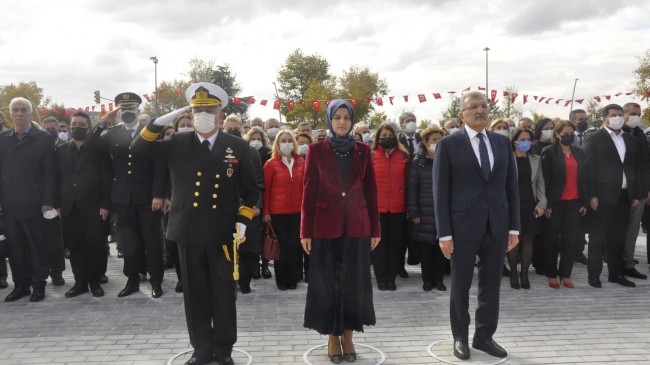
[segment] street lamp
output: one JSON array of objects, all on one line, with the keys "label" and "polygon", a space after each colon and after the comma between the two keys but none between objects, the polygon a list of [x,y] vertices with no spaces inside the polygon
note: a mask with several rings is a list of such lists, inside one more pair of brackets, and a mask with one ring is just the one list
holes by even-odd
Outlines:
[{"label": "street lamp", "polygon": [[489,91],[488,82],[488,53],[490,49],[491,48],[485,47],[483,50],[486,54],[485,58],[486,62],[485,69],[486,77],[485,92],[487,101],[488,100],[490,100],[489,96],[488,95]]},{"label": "street lamp", "polygon": [[574,99],[576,87],[578,79],[577,77],[574,82],[574,85],[572,95],[571,102],[570,113],[572,112],[574,103]]},{"label": "street lamp", "polygon": [[[276,83],[274,82],[272,82],[274,86],[276,95],[276,99],[279,100],[279,95]],[[281,111],[282,110],[278,109],[279,115],[279,121],[281,125],[282,123],[282,116]]]},{"label": "street lamp", "polygon": [[154,95],[155,97],[154,102],[154,106],[157,116],[158,114],[158,101],[157,82],[157,66],[158,60],[156,56],[153,56],[149,58],[154,62],[155,76],[155,87]]}]

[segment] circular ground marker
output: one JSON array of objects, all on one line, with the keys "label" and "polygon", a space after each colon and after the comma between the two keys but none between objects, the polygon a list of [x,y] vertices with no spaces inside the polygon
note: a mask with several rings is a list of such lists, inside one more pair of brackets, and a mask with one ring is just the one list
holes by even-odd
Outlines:
[{"label": "circular ground marker", "polygon": [[[432,348],[436,345],[445,342],[453,342],[452,338],[438,341],[432,343],[428,346],[427,351],[432,357],[439,361],[447,364],[458,365],[476,364],[487,365],[495,365],[503,363],[509,359],[509,352],[506,348],[507,356],[504,358],[498,359],[494,362],[488,362],[467,360],[462,362],[457,362],[444,359],[440,357],[433,353]],[[450,356],[454,356],[453,354]]]},{"label": "circular ground marker", "polygon": [[[386,355],[380,350],[372,346],[363,344],[355,343],[354,344],[355,346],[359,346],[371,349],[378,353],[382,357],[373,365],[379,365],[383,364],[386,359]],[[323,347],[327,347],[328,346],[327,342],[326,344],[318,345],[311,348],[306,351],[303,355],[303,359],[307,365],[313,365],[313,363],[309,361],[307,357],[310,353],[316,349]]]},{"label": "circular ground marker", "polygon": [[[170,358],[166,364],[167,365],[173,365],[174,361],[181,356],[194,351],[193,349],[189,349],[187,350],[179,353]],[[248,362],[244,365],[251,365],[252,363],[252,357],[248,352],[234,348],[233,347],[233,351],[238,352],[246,356],[248,360]]]}]

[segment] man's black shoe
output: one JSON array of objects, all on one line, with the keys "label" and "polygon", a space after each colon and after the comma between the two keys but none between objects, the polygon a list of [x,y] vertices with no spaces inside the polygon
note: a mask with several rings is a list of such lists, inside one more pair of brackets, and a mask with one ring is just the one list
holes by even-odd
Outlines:
[{"label": "man's black shoe", "polygon": [[93,296],[94,297],[101,297],[105,295],[103,288],[101,287],[99,282],[92,282],[89,284],[91,293]]},{"label": "man's black shoe", "polygon": [[130,295],[138,291],[139,291],[139,279],[133,280],[129,279],[126,285],[123,290],[118,293],[118,297],[125,297]]},{"label": "man's black shoe", "polygon": [[268,267],[263,267],[262,270],[262,276],[264,279],[268,279],[272,278],[272,275]]},{"label": "man's black shoe", "polygon": [[433,288],[433,283],[431,282],[424,282],[423,285],[423,290],[426,291],[431,291]]},{"label": "man's black shoe", "polygon": [[486,340],[482,340],[474,339],[472,345],[473,348],[484,352],[492,356],[499,358],[504,358],[508,356],[507,351],[499,345],[492,339]]},{"label": "man's black shoe", "polygon": [[175,292],[177,293],[181,293],[183,292],[183,288],[182,281],[178,281],[175,288]]},{"label": "man's black shoe", "polygon": [[30,298],[30,302],[37,302],[42,301],[45,297],[45,286],[43,285],[41,286],[37,286],[33,288],[32,294]]},{"label": "man's black shoe", "polygon": [[630,281],[622,275],[617,275],[619,276],[610,277],[608,278],[608,282],[615,283],[617,283],[623,286],[630,287],[635,287],[636,285],[634,282]]},{"label": "man's black shoe", "polygon": [[75,297],[84,293],[86,293],[89,291],[88,286],[89,285],[84,282],[76,281],[72,288],[65,293],[65,297],[70,298]]},{"label": "man's black shoe", "polygon": [[378,290],[381,291],[387,291],[388,289],[388,288],[387,284],[382,282],[383,283],[378,283]]},{"label": "man's black shoe", "polygon": [[163,296],[163,291],[160,284],[154,284],[156,285],[152,285],[152,297],[157,299]]},{"label": "man's black shoe", "polygon": [[394,281],[389,281],[387,284],[387,289],[390,291],[396,291],[396,285]]},{"label": "man's black shoe", "polygon": [[251,291],[250,285],[242,284],[240,284],[240,290],[242,293],[243,294],[249,294]]},{"label": "man's black shoe", "polygon": [[638,279],[647,279],[647,275],[640,273],[636,268],[633,268],[629,269],[623,269],[622,272],[624,276],[626,276]]},{"label": "man's black shoe", "polygon": [[447,288],[444,283],[445,282],[439,281],[437,282],[436,283],[436,289],[439,291],[446,291],[447,289]]},{"label": "man's black shoe", "polygon": [[52,284],[55,286],[63,286],[65,285],[65,281],[63,278],[61,273],[51,273],[51,275],[50,276],[52,280]]},{"label": "man's black shoe", "polygon": [[453,352],[456,357],[461,360],[466,360],[470,359],[470,352],[468,344],[460,341],[454,341]]},{"label": "man's black shoe", "polygon": [[5,299],[6,302],[11,302],[16,301],[22,298],[31,294],[31,290],[30,290],[29,286],[16,286],[14,289]]},{"label": "man's black shoe", "polygon": [[596,277],[589,277],[588,280],[589,285],[595,288],[602,288],[602,285],[600,279]]},{"label": "man's black shoe", "polygon": [[260,279],[261,277],[261,269],[257,269],[253,272],[252,277],[252,279]]}]

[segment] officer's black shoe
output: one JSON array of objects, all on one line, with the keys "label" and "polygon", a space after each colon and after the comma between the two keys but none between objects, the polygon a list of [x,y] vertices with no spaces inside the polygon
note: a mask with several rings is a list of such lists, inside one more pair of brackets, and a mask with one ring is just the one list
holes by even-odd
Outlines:
[{"label": "officer's black shoe", "polygon": [[37,302],[42,301],[45,297],[45,287],[44,285],[40,285],[33,288],[32,294],[30,298],[30,302]]},{"label": "officer's black shoe", "polygon": [[126,285],[123,290],[118,293],[118,297],[125,297],[130,295],[138,291],[139,291],[139,279],[133,280],[129,279]]},{"label": "officer's black shoe", "polygon": [[5,299],[6,302],[11,302],[16,301],[22,298],[31,294],[31,291],[29,286],[16,286],[14,289]]},{"label": "officer's black shoe", "polygon": [[270,271],[267,266],[266,266],[262,268],[262,276],[264,279],[268,279],[272,278],[272,275]]},{"label": "officer's black shoe", "polygon": [[152,297],[157,299],[163,296],[163,291],[160,284],[157,284],[153,285],[152,283]]},{"label": "officer's black shoe", "polygon": [[93,296],[94,297],[101,297],[105,295],[103,288],[101,287],[99,282],[92,282],[89,284],[91,293]]},{"label": "officer's black shoe", "polygon": [[252,275],[252,279],[260,279],[261,277],[261,268],[260,270],[259,268],[255,270]]},{"label": "officer's black shoe", "polygon": [[56,273],[52,272],[50,276],[52,280],[52,284],[55,286],[63,286],[65,285],[65,281],[62,276],[62,273]]},{"label": "officer's black shoe", "polygon": [[65,293],[65,297],[70,298],[75,297],[84,293],[86,293],[89,291],[88,286],[88,284],[84,282],[76,281],[72,288]]}]

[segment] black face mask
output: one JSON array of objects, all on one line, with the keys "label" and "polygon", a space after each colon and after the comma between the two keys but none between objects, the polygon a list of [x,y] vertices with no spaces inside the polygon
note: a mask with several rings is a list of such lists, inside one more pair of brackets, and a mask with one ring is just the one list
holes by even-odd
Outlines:
[{"label": "black face mask", "polygon": [[55,137],[58,137],[58,130],[56,129],[47,129],[46,131],[50,134]]},{"label": "black face mask", "polygon": [[133,123],[136,119],[136,113],[132,112],[123,112],[121,116],[122,121],[127,124],[129,124]]},{"label": "black face mask", "polygon": [[240,138],[242,138],[242,135],[240,130],[236,130],[237,129],[233,130],[229,130],[227,133],[231,135],[236,136]]},{"label": "black face mask", "polygon": [[71,131],[71,136],[74,140],[81,141],[85,140],[86,138],[88,129],[87,128],[79,127],[73,127]]},{"label": "black face mask", "polygon": [[387,137],[383,138],[380,138],[379,143],[384,149],[390,149],[394,148],[397,144],[397,142],[396,138],[392,137]]},{"label": "black face mask", "polygon": [[579,121],[577,124],[577,128],[579,132],[584,132],[588,127],[588,125],[586,121]]},{"label": "black face mask", "polygon": [[566,146],[570,146],[575,140],[575,136],[572,132],[571,134],[563,136],[561,136],[560,141],[561,144]]}]

